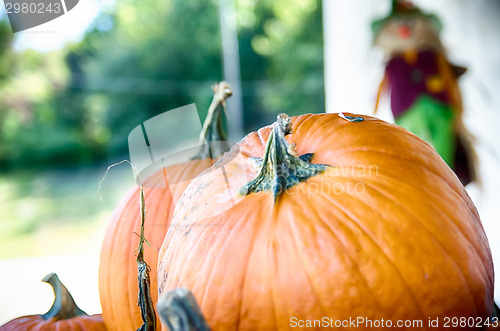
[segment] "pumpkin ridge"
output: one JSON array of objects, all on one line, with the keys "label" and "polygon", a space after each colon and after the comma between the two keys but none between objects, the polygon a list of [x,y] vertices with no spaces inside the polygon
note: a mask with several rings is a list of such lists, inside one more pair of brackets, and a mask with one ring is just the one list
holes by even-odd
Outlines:
[{"label": "pumpkin ridge", "polygon": [[[316,153],[314,144],[311,144],[310,141],[314,141],[317,140],[314,136],[314,134],[303,134],[299,131],[298,130],[291,132],[293,133],[289,135],[290,137],[291,143],[295,143],[295,141],[300,141],[300,144],[295,145],[298,153],[303,147],[307,152],[304,153],[314,154],[311,158],[309,163],[314,164],[319,164],[317,163],[312,162],[313,157]],[[328,125],[328,123],[323,123],[320,127],[320,128],[324,125]]]},{"label": "pumpkin ridge", "polygon": [[[261,140],[258,134],[258,132],[251,132],[245,137],[240,140],[237,145],[238,145],[240,149],[239,151],[243,156],[248,158],[255,157],[259,157],[262,155],[256,155],[255,151],[251,149],[255,144],[259,144],[259,149],[263,149],[261,145]],[[263,130],[262,128],[258,131]]]},{"label": "pumpkin ridge", "polygon": [[[433,242],[437,244],[445,254],[448,260],[455,266],[455,270],[457,270],[460,277],[465,284],[471,295],[473,292],[469,282],[471,276],[467,272],[468,278],[463,270],[455,260],[450,256],[449,251],[444,248],[441,243],[431,231],[421,223],[415,215],[405,208],[399,203],[397,204],[401,206],[401,210],[405,211],[405,213],[415,219],[417,224],[421,225],[421,228],[431,237]],[[457,229],[458,233],[457,234],[462,236],[465,241],[474,248],[475,257],[482,263],[480,263],[483,271],[488,271],[483,261],[489,257],[484,258],[476,252],[477,250],[471,241],[464,234],[462,230],[453,220],[447,213],[440,213],[449,220],[449,223],[453,225]],[[363,182],[373,189],[381,194],[391,201],[395,201],[397,199],[391,198],[376,187],[368,183]],[[471,301],[470,302],[476,310],[476,312],[480,311],[477,306],[475,298],[471,296]],[[480,278],[487,283],[492,284],[491,280],[488,276],[486,279]],[[441,212],[443,211],[434,204],[428,201],[432,205],[434,206],[437,211]],[[392,179],[391,176],[387,178]]]},{"label": "pumpkin ridge", "polygon": [[78,324],[78,326],[82,331],[85,330],[84,324],[83,326],[81,322],[82,321],[76,320],[74,321],[77,326]]},{"label": "pumpkin ridge", "polygon": [[[477,314],[480,310],[473,295],[474,291],[472,289],[470,282],[470,278],[475,276],[469,273],[464,271],[458,263],[452,257],[449,252],[438,239],[438,236],[432,233],[412,212],[405,208],[398,202],[402,210],[419,224],[432,239],[443,252],[443,256],[446,256],[450,263],[454,265],[458,273],[470,295],[472,305],[476,311]],[[440,214],[444,216],[439,219],[448,219],[452,225],[457,229],[458,233],[469,245],[473,247],[473,255],[479,260],[481,267],[484,272],[487,272],[486,266],[484,264],[484,258],[480,255],[479,255],[475,246],[464,233],[462,230],[447,213],[443,213],[441,209],[437,207],[434,203],[431,203]],[[492,285],[491,281],[488,276],[487,278],[481,278],[481,280],[486,282]]]},{"label": "pumpkin ridge", "polygon": [[[213,264],[217,266],[217,261],[219,261],[221,255],[224,251],[224,248],[225,242],[218,251],[217,255],[214,257],[214,261]],[[204,287],[204,289],[202,297],[202,304],[205,304],[207,295],[208,289],[207,287]],[[214,275],[214,268],[213,267],[207,279],[206,283],[211,283],[211,281]],[[203,233],[199,235],[198,240],[199,243],[200,239],[208,229],[209,227],[207,226]],[[202,269],[208,262],[208,258],[203,264]]]},{"label": "pumpkin ridge", "polygon": [[[118,236],[112,236],[110,243],[103,242],[101,249],[102,251],[105,246],[111,247],[110,254],[105,255],[106,261],[100,261],[99,264],[99,269],[101,269],[103,265],[108,265],[115,255],[116,249],[115,245],[117,240]],[[131,190],[119,203],[119,208],[115,209],[113,213],[112,218],[119,217],[122,209],[127,209],[129,204],[127,203],[132,195],[135,194],[135,190]],[[100,293],[100,298],[105,297],[112,297],[111,290],[113,287],[110,277],[105,277],[106,286],[99,285],[99,291],[107,291],[104,293]],[[110,318],[107,320],[113,321],[113,326],[118,317],[115,315],[115,311],[112,309],[110,310],[103,307],[103,312],[110,315]],[[116,222],[111,228],[107,228],[105,232],[118,233],[121,227],[123,222]],[[99,272],[99,282],[102,282],[101,270]],[[105,234],[105,238],[108,238],[107,234]],[[103,256],[101,253],[101,260]],[[102,306],[102,300],[101,303]]]},{"label": "pumpkin ridge", "polygon": [[[474,248],[474,252],[477,258],[482,261],[484,260],[484,257],[480,255],[474,241],[469,238],[464,230],[456,223],[454,219],[450,217],[449,213],[443,212],[443,210],[437,206],[434,202],[428,202],[432,205],[445,217],[449,220],[449,224],[453,227],[457,229],[458,233],[463,237],[466,242]],[[367,181],[362,183],[369,186],[383,194],[385,196],[389,198],[389,196],[387,193],[383,193],[380,189],[377,188],[367,180]],[[434,191],[423,188],[427,195],[432,195],[436,196]],[[422,224],[418,219],[418,218],[408,211],[411,216],[416,219],[418,223]],[[392,177],[388,176],[384,176],[389,180],[394,181]],[[482,264],[483,270],[486,271],[486,268],[483,262]],[[401,203],[396,203],[399,205],[405,210],[407,209],[403,207]],[[437,196],[433,201],[436,201],[441,197]],[[405,185],[404,183],[398,182],[399,185]],[[394,196],[392,196],[392,200],[396,200]],[[388,192],[385,189],[383,192]],[[462,196],[456,194],[460,197]],[[429,231],[430,235],[432,233]],[[471,210],[468,211],[472,212]]]},{"label": "pumpkin ridge", "polygon": [[[335,128],[334,132],[338,134],[341,131],[347,130],[351,130],[351,126],[353,122],[346,121],[341,118],[337,113],[331,113],[321,117],[317,116],[321,114],[313,114],[307,118],[305,122],[309,121],[313,121],[313,124],[309,127],[308,127],[306,131],[313,132],[308,135],[305,135],[305,137],[309,136],[310,138],[314,138],[317,133],[322,131],[321,129],[325,126],[331,125],[331,117],[342,123]],[[370,123],[369,118],[362,118],[369,123]],[[314,118],[320,117],[318,120]],[[293,132],[299,132],[298,130]],[[312,140],[318,140],[317,139]]]},{"label": "pumpkin ridge", "polygon": [[[173,249],[169,250],[168,248],[172,246],[172,241],[176,240],[175,235],[176,232],[172,229],[176,229],[177,225],[171,224],[167,232],[164,240],[161,247],[158,259],[158,265],[157,270],[165,269],[167,271],[163,276],[161,280],[158,278],[158,285],[160,282],[167,282],[168,274],[172,272],[172,261],[174,260],[176,251],[172,253]],[[163,292],[163,287],[158,286],[158,293],[160,296]],[[164,267],[165,256],[169,263],[168,267]]]},{"label": "pumpkin ridge", "polygon": [[[408,215],[415,221],[414,223],[418,225],[428,234],[431,239],[443,252],[446,257],[456,269],[469,293],[473,299],[473,292],[468,280],[465,276],[461,267],[457,263],[451,256],[449,252],[438,239],[435,234],[432,233],[414,214],[395,199],[395,197],[390,195],[384,190],[384,191],[377,188],[372,185],[368,184],[373,190],[378,192],[389,200],[394,202],[394,204],[399,206],[401,211]],[[479,311],[474,299],[470,301],[472,302],[477,314]],[[450,220],[452,224],[456,226],[456,225],[447,214],[443,215]],[[383,219],[385,219],[378,210],[373,210]],[[466,239],[466,241],[470,244],[466,237],[464,237],[462,233],[458,227],[459,233]],[[475,255],[482,261],[479,255]],[[440,209],[436,207],[437,211]]]},{"label": "pumpkin ridge", "polygon": [[[349,259],[352,261],[353,265],[355,265],[359,275],[365,284],[367,289],[373,294],[373,298],[378,302],[379,301],[373,290],[370,286],[366,277],[361,271],[358,261],[353,257],[349,255]],[[326,227],[332,234],[342,246],[343,248],[347,248],[342,242],[338,236],[336,232],[325,219],[324,219],[326,215],[319,215],[320,217],[318,218],[321,222],[325,224]],[[352,236],[352,237],[356,237],[356,235],[352,229],[352,228],[348,226],[343,222],[339,220],[338,223],[342,225]],[[337,210],[341,212],[341,213],[345,215],[345,213],[337,207]],[[331,201],[328,202],[331,204]],[[349,239],[351,242],[353,241]],[[344,251],[348,251],[347,249]]]},{"label": "pumpkin ridge", "polygon": [[431,169],[426,169],[425,165],[420,162],[414,162],[417,161],[413,158],[404,157],[403,155],[394,153],[389,153],[388,151],[384,150],[376,150],[374,149],[370,146],[361,146],[363,147],[358,147],[346,149],[342,149],[341,151],[342,155],[355,153],[358,152],[380,154],[403,161],[406,161],[414,165],[416,164],[427,171],[432,173],[435,174],[435,172],[430,170]]},{"label": "pumpkin ridge", "polygon": [[[488,256],[484,256],[479,253],[480,249],[478,249],[478,245],[486,250],[490,252],[488,245],[483,242],[474,241],[467,235],[470,231],[466,231],[452,219],[447,212],[442,214],[444,214],[446,218],[450,219],[452,224],[456,227],[460,235],[462,235],[470,246],[472,246],[474,254],[481,262],[481,266],[483,271],[487,272],[487,269],[493,269],[493,267],[487,268],[484,262],[491,258],[491,252]],[[474,213],[474,211],[469,204],[468,206],[469,212],[478,217],[472,217],[476,221],[480,219],[478,214]],[[494,282],[488,276],[488,282],[492,287]],[[480,229],[484,231],[480,222],[475,222],[475,225],[480,225]],[[437,210],[442,211],[438,206],[436,206],[435,202],[430,203],[435,206]],[[457,195],[465,202],[464,197],[458,193]],[[426,190],[427,191],[435,195],[434,191]]]},{"label": "pumpkin ridge", "polygon": [[[483,258],[478,254],[476,249],[473,243],[466,234],[460,226],[456,223],[454,219],[450,217],[448,213],[442,212],[443,210],[434,203],[432,202],[428,202],[433,206],[443,215],[449,220],[449,224],[456,228],[459,234],[466,240],[468,244],[474,247],[476,252],[476,256],[481,259]],[[383,189],[377,187],[367,180],[368,183],[362,182],[365,184],[377,191],[388,198],[394,200],[395,196],[388,193],[386,189],[382,190]],[[393,182],[397,182],[398,184],[404,186],[409,187],[411,186],[399,181],[395,181],[391,176],[384,176],[388,180]],[[435,201],[441,197],[437,195],[432,190],[428,190],[424,188],[423,190],[426,194],[436,196]],[[401,203],[396,203],[401,206],[404,210],[408,210],[403,207]],[[412,218],[416,218],[411,212]],[[417,220],[421,225],[422,223],[418,219]],[[469,209],[470,213],[472,211]]]},{"label": "pumpkin ridge", "polygon": [[308,114],[304,114],[297,117],[295,119],[292,124],[294,133],[295,132],[299,132],[300,131],[303,124],[307,122],[308,119],[314,116],[314,114],[310,113]]},{"label": "pumpkin ridge", "polygon": [[[175,242],[175,246],[181,245],[181,240],[185,239],[183,238],[177,238],[179,237],[175,235],[177,233],[175,232],[171,232],[172,226],[172,224],[167,234],[169,238],[168,245],[166,249],[168,250],[168,246],[172,245],[173,240]],[[166,269],[168,273],[171,273],[175,271],[176,274],[178,270],[173,270],[172,267],[172,261],[174,261],[176,257],[178,251],[174,250],[173,252],[169,251],[169,255],[171,255],[170,260],[169,267],[167,268]],[[176,287],[179,287],[179,283],[180,282],[176,281]],[[183,269],[181,269],[182,273]],[[168,278],[168,274],[166,275]],[[179,268],[179,266],[176,267]],[[159,260],[160,262],[160,257]]]},{"label": "pumpkin ridge", "polygon": [[420,162],[416,163],[414,159],[407,158],[403,157],[399,154],[393,154],[386,152],[388,151],[375,150],[371,148],[364,149],[358,148],[352,148],[354,149],[342,150],[342,154],[359,152],[370,153],[382,154],[386,156],[400,160],[405,161],[414,165],[418,165],[421,170],[433,175],[436,179],[446,183],[449,188],[455,193],[460,196],[462,201],[466,202],[464,198],[460,193],[457,186],[452,184],[454,183],[450,181],[436,173]]},{"label": "pumpkin ridge", "polygon": [[[246,215],[253,212],[245,209],[241,210],[239,220],[231,225],[231,231],[229,235],[238,235],[238,232],[234,229],[238,226],[245,226]],[[206,299],[209,294],[205,286],[201,286],[200,292],[197,296],[201,307],[206,307],[207,301]],[[223,220],[218,219],[217,216],[213,216],[203,221],[195,220],[193,224],[194,225],[201,223],[213,224],[215,222],[223,222]],[[220,254],[225,248],[221,248],[216,257],[209,260],[205,260],[203,266],[199,269],[203,269],[207,263],[211,263],[215,265],[221,260]],[[245,280],[248,273],[249,272],[245,271],[244,276],[239,287],[242,293],[245,293]],[[197,240],[203,237],[205,232],[210,230],[210,226],[207,226],[203,233],[197,233]],[[256,250],[253,243],[252,246],[248,248],[247,256],[251,256],[252,252]],[[175,240],[183,236],[174,232],[173,237],[169,240]],[[188,256],[190,256],[198,251],[196,248],[192,247]],[[244,297],[242,296],[238,309],[242,309],[244,301]],[[168,259],[172,262],[174,258],[170,251]],[[250,258],[247,260],[246,269],[248,270]],[[192,288],[196,288],[198,282],[192,284]],[[211,280],[214,275],[211,271],[209,278]],[[202,285],[211,283],[208,279]],[[238,314],[238,323],[235,325],[239,325],[240,316]],[[186,269],[182,269],[182,273],[184,273]],[[174,247],[175,245],[172,246],[168,245],[166,246]],[[236,208],[240,208],[237,204]],[[258,231],[254,231],[255,235]],[[185,256],[181,257],[185,259]],[[187,257],[188,261],[189,257]]]},{"label": "pumpkin ridge", "polygon": [[[120,214],[120,221],[115,223],[112,233],[115,233],[110,244],[111,252],[109,259],[110,261],[114,260],[116,254],[120,251],[122,243],[118,241],[118,238],[122,238],[122,234],[127,230],[126,223],[123,219],[124,215]],[[114,288],[117,283],[112,281],[114,277],[105,277],[108,285],[104,288],[111,290],[108,294],[111,298],[114,294],[111,293],[119,293],[124,295],[124,298],[126,302],[130,303],[130,297],[129,292],[136,289],[130,288],[131,284],[128,284],[129,288],[123,293],[123,291],[115,291]],[[111,318],[107,320],[113,321],[112,326],[114,326],[121,321],[125,317],[115,314],[115,309],[107,309],[107,314],[111,313]],[[130,194],[125,197],[124,201],[128,201],[124,208],[125,210],[129,209],[131,204],[129,197],[137,194],[137,190],[135,189],[130,191]],[[127,324],[133,324],[130,316],[134,316],[134,311],[130,310],[125,319],[127,320]],[[129,259],[126,259],[124,270],[130,270],[130,263]],[[125,244],[128,251],[132,245],[128,241]],[[123,277],[123,275],[116,275],[116,277]],[[134,223],[134,228],[136,227],[136,223]],[[132,215],[127,215],[125,216],[129,217]],[[134,235],[133,233],[129,235]]]},{"label": "pumpkin ridge", "polygon": [[[274,280],[274,283],[272,287],[271,299],[272,301],[273,312],[275,327],[278,329],[280,327],[277,310],[276,299],[276,276],[275,278],[276,272],[276,268],[273,268],[273,275],[272,279]],[[277,261],[276,255],[276,251],[274,247],[273,248],[273,259]],[[276,264],[277,263],[273,264],[276,265]]]},{"label": "pumpkin ridge", "polygon": [[[44,321],[40,323],[37,323],[37,321],[30,319],[35,316],[37,315],[28,315],[22,319],[18,319],[19,323],[20,323],[28,329],[26,330],[31,330],[32,328],[38,324],[40,326],[46,324],[47,324],[48,321]],[[23,321],[26,320],[26,322]]]},{"label": "pumpkin ridge", "polygon": [[270,125],[258,130],[256,133],[260,143],[261,143],[261,146],[258,147],[260,147],[264,150],[270,135],[271,135],[272,130],[272,126]]},{"label": "pumpkin ridge", "polygon": [[[168,274],[171,273],[184,274],[189,267],[187,263],[180,265],[176,263],[176,268],[174,271],[172,264],[177,258],[178,250],[171,248],[174,247],[181,246],[185,236],[180,236],[177,229],[181,226],[183,226],[183,222],[176,224],[172,224],[164,240],[158,261],[158,270],[166,270],[165,276],[162,279],[158,278],[159,288],[159,294],[164,293],[163,283],[168,282]],[[192,253],[197,250],[195,248],[200,242],[201,236],[199,235],[194,247],[190,251],[188,256],[184,258],[188,262]],[[175,281],[173,288],[179,287],[179,282]],[[203,306],[203,301],[198,300],[200,308]],[[186,227],[183,231],[187,232],[191,230],[191,228]],[[168,266],[165,266],[164,262],[168,262]],[[188,223],[190,227],[194,224]],[[162,286],[159,285],[161,281]]]},{"label": "pumpkin ridge", "polygon": [[[321,297],[317,289],[315,288],[313,279],[307,270],[308,270],[305,265],[299,248],[297,243],[296,226],[296,222],[288,222],[291,229],[292,237],[292,241],[299,261],[310,284],[319,306],[322,312],[320,316],[329,316],[325,312],[329,311],[323,307]],[[297,210],[304,210],[302,207]],[[308,202],[306,199],[304,202]],[[317,213],[315,212],[315,213],[317,217]],[[303,202],[300,199],[298,200]]]},{"label": "pumpkin ridge", "polygon": [[[203,231],[197,235],[197,240],[195,244],[192,248],[188,255],[187,255],[186,259],[188,262],[196,251],[197,253],[197,247],[201,244],[202,244],[201,238],[203,238],[204,237],[206,232],[210,230],[211,226],[210,223],[209,225],[204,227]],[[205,299],[206,287],[204,287],[203,295],[201,296],[202,300],[200,302],[200,307],[204,306]],[[181,270],[180,274],[182,275],[186,273],[186,268],[189,265],[185,264]],[[193,222],[195,223],[190,223],[190,228],[185,230],[187,231],[191,231],[191,228],[198,225],[198,222]],[[203,269],[208,262],[208,259],[205,259],[200,269]],[[196,280],[193,285],[194,288],[197,284]],[[213,275],[210,275],[209,280],[210,278]],[[172,260],[174,259],[173,257]],[[215,261],[214,264],[216,263]]]},{"label": "pumpkin ridge", "polygon": [[339,202],[334,199],[329,195],[325,195],[337,208],[340,211],[345,215],[347,219],[350,219],[352,224],[356,226],[360,231],[364,233],[369,241],[371,241],[385,259],[391,265],[395,275],[399,278],[406,289],[409,295],[415,303],[415,307],[417,308],[422,320],[425,320],[426,315],[421,308],[416,296],[411,289],[405,279],[396,265],[387,255],[375,238],[372,237],[361,224],[358,219],[357,215],[352,215],[349,210],[346,210]]},{"label": "pumpkin ridge", "polygon": [[[276,266],[272,270],[274,283],[272,287],[271,295],[270,295],[272,302],[271,306],[273,310],[273,314],[275,326],[276,329],[279,329],[280,326],[279,321],[276,300],[276,295],[277,297],[276,290],[277,286],[276,285]],[[273,255],[272,253],[273,259],[273,265],[275,266],[278,264],[274,261],[277,261],[276,254],[276,250],[274,246],[272,247]],[[275,216],[279,207],[275,206],[271,211],[273,215],[270,219],[274,219]],[[252,253],[254,253],[256,240],[253,240]],[[262,220],[266,217],[259,217],[258,219],[262,224]],[[254,237],[260,233],[256,229]],[[282,202],[278,200],[277,203],[278,205]],[[262,209],[260,209],[260,210],[262,214]],[[275,228],[275,226],[272,227]]]},{"label": "pumpkin ridge", "polygon": [[[255,240],[252,240],[252,246],[248,249],[245,267],[245,271],[242,273],[243,275],[239,288],[241,295],[241,299],[238,306],[238,312],[236,322],[237,323],[233,323],[238,326],[237,329],[238,331],[240,328],[241,312],[245,298],[244,294],[245,292],[245,284],[247,276],[250,263],[250,257],[253,253],[255,244]],[[230,231],[227,237],[234,236],[239,231],[233,230],[238,227],[245,227],[246,222],[246,215],[251,212],[247,210],[243,213],[240,212],[240,216],[238,221],[233,223],[230,227]],[[221,258],[221,254],[224,253],[224,248],[227,242],[226,240],[220,248],[218,253],[214,260],[213,264],[216,265]],[[207,289],[208,288],[204,287],[201,304],[201,306],[205,305],[207,300]],[[210,282],[214,274],[214,267],[210,273],[207,283],[211,283]],[[213,220],[216,220],[216,216],[214,216],[209,219],[208,223],[212,223]],[[251,237],[255,239],[257,232],[258,231],[254,230]],[[193,288],[197,283],[195,282]],[[233,207],[234,209],[238,204]],[[204,262],[208,264],[208,261]],[[221,222],[222,220],[218,221]]]},{"label": "pumpkin ridge", "polygon": [[[251,257],[255,250],[255,244],[256,240],[255,239],[258,233],[257,228],[258,227],[254,227],[254,230],[252,236],[252,245],[249,249],[247,256],[245,269],[243,278],[241,284],[241,292],[245,294],[246,283],[248,272],[250,265]],[[241,314],[243,306],[244,296],[242,296],[240,302],[238,314],[238,323],[235,325],[238,325],[238,329],[240,328]],[[273,314],[276,325],[278,325],[277,320],[276,305],[274,305],[274,295],[272,295],[273,304],[272,306],[273,310]],[[240,220],[246,220],[246,217],[241,217],[239,221],[243,223],[245,222]],[[250,210],[247,209],[243,215],[250,213]],[[259,209],[261,215],[263,213],[262,209]],[[262,218],[259,218],[260,222]],[[252,298],[249,299],[252,300]]]},{"label": "pumpkin ridge", "polygon": [[[159,198],[160,201],[164,201],[168,190],[168,194],[169,192],[171,197],[173,200],[173,195],[170,191],[168,187],[166,188],[168,189],[164,189],[161,196]],[[156,204],[156,209],[155,209],[153,214],[155,215],[159,215],[162,213],[158,212],[165,207],[161,204]],[[171,214],[173,210],[171,209],[173,208],[168,208],[168,210],[166,213],[167,220],[168,219],[171,219]],[[156,223],[152,223],[154,224],[149,224],[150,227],[158,226],[164,224]],[[154,247],[152,246],[149,248],[154,249],[159,253],[160,247]],[[154,234],[162,236],[160,231],[153,231],[153,236]],[[148,208],[147,201],[145,202],[146,208],[146,212],[148,212]],[[156,240],[152,240],[151,242],[156,242]],[[149,218],[149,219],[151,223],[151,218]],[[166,219],[163,219],[165,223]],[[156,263],[157,265],[157,261],[153,261]],[[148,237],[146,239],[149,241]]]},{"label": "pumpkin ridge", "polygon": [[[197,236],[197,240],[195,244],[192,248],[192,249],[187,256],[186,259],[188,262],[192,257],[193,255],[199,245],[202,244],[201,239],[203,236],[204,238],[205,233],[209,231],[211,227],[210,226],[204,226],[203,230]],[[192,230],[192,228],[200,225],[203,226],[205,222],[198,222],[194,221],[196,222],[190,222],[188,227],[183,231],[187,232]],[[180,270],[180,274],[183,275],[186,271],[187,264],[185,264]],[[181,237],[178,241],[178,245],[182,246],[183,245],[182,241],[188,240],[184,238],[186,237]],[[205,260],[203,265],[202,268],[209,261]],[[181,223],[179,226],[183,226]],[[179,237],[178,234],[177,237]]]},{"label": "pumpkin ridge", "polygon": [[[253,239],[251,247],[249,247],[247,255],[248,257],[246,264],[243,278],[239,287],[242,294],[245,292],[245,282],[248,271],[250,264],[250,257],[254,251],[255,243],[255,238],[258,232],[257,230],[254,230],[252,236]],[[250,210],[244,210],[244,213],[241,213],[238,221],[234,223],[230,226],[230,232],[228,235],[229,238],[232,235],[237,235],[234,230],[237,225],[241,224],[245,224],[247,214],[250,213]],[[216,265],[221,258],[221,254],[224,253],[224,248],[229,241],[230,240],[226,240],[222,245],[218,251],[218,253],[214,260],[213,264]],[[243,306],[243,301],[244,297],[242,296],[239,303],[238,308],[239,312],[237,316],[237,323],[234,325],[239,325],[240,320],[240,316],[241,310]],[[203,306],[207,300],[207,288],[205,287],[203,291],[201,306]],[[214,274],[215,268],[212,268],[209,276],[206,283],[210,283]],[[216,215],[210,219],[212,220],[216,220]],[[208,263],[207,259],[204,264]],[[262,213],[262,209],[260,209],[260,213]],[[202,237],[202,234],[199,235]]]},{"label": "pumpkin ridge", "polygon": [[[321,132],[323,127],[331,125],[332,124],[328,122],[331,120],[327,117],[330,117],[329,116],[323,117],[322,117],[318,120],[314,121],[314,123],[309,129],[312,133],[309,138],[315,138],[316,133]],[[315,115],[312,115],[305,121],[310,120],[314,120]],[[342,128],[342,127],[340,128],[336,128],[335,131],[343,129]],[[343,127],[349,127],[348,126],[348,125],[344,125]],[[335,116],[337,114],[332,114],[331,116]],[[298,130],[295,132],[299,132]],[[312,139],[315,140],[317,139]]]},{"label": "pumpkin ridge", "polygon": [[[318,128],[324,125],[325,124],[322,118],[318,120],[315,119],[316,116],[312,113],[311,116],[307,117],[300,126],[300,127],[305,126],[307,126],[306,130],[302,131],[304,132],[308,132],[306,131],[312,132],[316,132],[313,130],[317,130],[314,128],[318,127]],[[292,132],[291,131],[291,135],[301,132],[299,128],[294,128]]]},{"label": "pumpkin ridge", "polygon": [[[340,239],[336,232],[325,219],[326,215],[320,214],[315,210],[314,211],[318,222],[322,223],[334,239],[343,247],[345,252],[349,252],[347,248]],[[355,258],[349,254],[347,257],[352,263],[356,268],[357,272],[368,290],[370,292],[374,295],[373,296],[377,302],[379,301],[372,288],[370,287],[366,277],[361,271],[359,264]],[[343,226],[352,234],[353,238],[355,235],[353,231],[349,227]],[[292,231],[295,240],[296,231]],[[339,219],[338,223],[340,224],[342,223]],[[331,204],[330,200],[328,203]],[[298,209],[301,210],[306,210],[304,209]]]},{"label": "pumpkin ridge", "polygon": [[[318,114],[305,114],[307,115],[302,115],[297,118],[298,119],[303,117],[304,116],[305,117],[303,121],[302,120],[296,128],[293,128],[293,133],[298,132],[302,132],[303,126],[311,125],[311,127],[307,128],[308,129],[303,131],[306,132],[308,131],[318,123],[316,122],[321,122],[322,120],[321,118],[319,121],[315,119],[318,117],[316,115]],[[313,121],[312,126],[309,122]],[[328,117],[330,115],[328,115],[324,117]]]},{"label": "pumpkin ridge", "polygon": [[[452,220],[452,222],[458,229],[462,235],[462,236],[466,238],[469,244],[471,244],[475,249],[477,252],[475,245],[473,245],[473,241],[467,236],[467,232],[465,231],[460,227]],[[453,194],[464,202],[468,202],[464,199],[464,196],[458,193],[453,187],[449,186]],[[424,188],[424,190],[427,194],[431,194],[437,197],[433,200],[435,201],[439,200],[441,197],[436,195],[435,192],[429,189]],[[469,212],[475,216],[478,218],[474,217],[476,221],[479,217],[480,216],[476,214],[469,204],[467,204],[469,208]],[[433,177],[437,177],[436,180],[438,180],[440,176],[435,176],[435,173],[431,172],[430,173]],[[477,255],[482,258],[478,253]],[[389,177],[387,178],[391,179],[393,178]],[[448,184],[446,181],[443,182]],[[445,214],[448,216],[448,213]]]}]

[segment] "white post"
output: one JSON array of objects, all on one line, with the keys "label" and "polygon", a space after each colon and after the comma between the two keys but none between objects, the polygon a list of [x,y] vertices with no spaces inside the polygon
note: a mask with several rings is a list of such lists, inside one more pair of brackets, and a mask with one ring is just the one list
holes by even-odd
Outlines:
[{"label": "white post", "polygon": [[378,84],[383,76],[382,60],[376,50],[372,49],[370,22],[376,12],[384,12],[390,2],[377,2],[362,0],[323,0],[323,16],[325,84],[326,113],[347,112],[372,115],[374,107]]},{"label": "white post", "polygon": [[235,142],[240,140],[243,136],[243,109],[240,64],[239,50],[235,12],[234,4],[233,0],[219,0],[219,15],[222,45],[223,65],[223,78],[231,85],[233,92],[232,97],[227,100],[228,105],[227,110],[228,128],[229,140]]}]

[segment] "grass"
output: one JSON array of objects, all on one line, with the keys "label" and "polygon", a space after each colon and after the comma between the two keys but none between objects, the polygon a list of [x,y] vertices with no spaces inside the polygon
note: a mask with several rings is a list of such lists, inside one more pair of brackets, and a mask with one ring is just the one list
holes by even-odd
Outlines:
[{"label": "grass", "polygon": [[20,171],[0,176],[0,258],[11,258],[25,256],[53,255],[86,253],[98,251],[103,237],[107,222],[114,207],[129,188],[134,185],[132,171],[126,164],[112,169],[99,190],[99,183],[106,171],[106,166],[84,169],[57,169],[35,173]]}]

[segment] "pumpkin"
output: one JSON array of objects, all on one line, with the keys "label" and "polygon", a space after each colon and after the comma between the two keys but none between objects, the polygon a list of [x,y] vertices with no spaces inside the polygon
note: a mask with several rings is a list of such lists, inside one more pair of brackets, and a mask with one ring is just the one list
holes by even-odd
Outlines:
[{"label": "pumpkin", "polygon": [[95,331],[106,330],[101,314],[89,316],[78,307],[70,293],[54,272],[45,277],[42,281],[50,284],[54,291],[55,297],[54,303],[48,312],[42,315],[30,315],[17,318],[12,320],[0,327],[0,331],[16,331],[14,330],[24,331],[28,330],[33,331],[37,331],[64,330],[69,331],[76,330],[81,331],[90,330]]},{"label": "pumpkin", "polygon": [[[107,228],[101,250],[99,269],[99,289],[103,318],[109,330],[137,330],[142,324],[141,313],[137,303],[138,284],[137,277],[138,273],[135,253],[138,246],[141,220],[139,204],[140,188],[136,186],[126,195],[115,209]],[[232,94],[229,86],[225,81],[213,86],[214,92],[214,98],[210,107],[200,138],[208,142],[200,158],[180,164],[172,165],[156,173],[146,180],[148,185],[144,189],[146,216],[144,228],[144,235],[151,247],[145,246],[144,253],[144,260],[150,266],[151,298],[154,304],[157,300],[157,292],[156,269],[159,250],[169,226],[174,206],[174,197],[179,197],[191,179],[207,168],[211,166],[215,157],[220,151],[213,151],[211,147],[221,147],[210,143],[224,139],[220,126],[221,116],[219,104],[225,105],[225,99]],[[177,184],[161,188],[161,183],[166,180],[164,170],[168,175],[168,181]],[[156,325],[161,325],[158,319]]]},{"label": "pumpkin", "polygon": [[310,326],[346,327],[345,320],[363,318],[358,328],[380,327],[381,319],[396,326],[397,321],[421,320],[425,327],[428,319],[458,316],[488,318],[492,313],[494,276],[490,249],[476,209],[457,177],[431,146],[407,130],[372,117],[341,113],[337,114],[311,114],[290,118],[282,113],[276,123],[246,136],[239,144],[239,153],[224,166],[225,171],[207,171],[192,181],[177,204],[171,224],[159,255],[158,283],[160,295],[179,287],[192,291],[209,326],[215,330],[268,330]]}]

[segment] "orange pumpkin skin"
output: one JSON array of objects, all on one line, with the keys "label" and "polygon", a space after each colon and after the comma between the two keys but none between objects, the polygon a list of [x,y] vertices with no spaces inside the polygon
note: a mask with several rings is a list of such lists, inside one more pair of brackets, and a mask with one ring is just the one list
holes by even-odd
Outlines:
[{"label": "orange pumpkin skin", "polygon": [[31,315],[20,317],[10,321],[2,326],[0,326],[0,331],[64,331],[84,331],[88,330],[95,331],[107,331],[101,315],[100,315],[84,316],[79,316],[63,320],[53,320],[55,319],[44,320],[41,315]]},{"label": "orange pumpkin skin", "polygon": [[[243,196],[237,191],[258,173],[250,166],[249,157],[263,157],[265,145],[271,130],[269,126],[248,135],[239,145],[242,152],[224,167],[230,183],[228,188],[220,171],[208,172],[193,180],[178,203],[172,223],[159,254],[158,277],[160,294],[178,287],[184,287],[192,291],[210,327],[215,330],[257,330],[290,329],[295,321],[331,319],[341,321],[364,316],[365,320],[421,320],[426,328],[428,319],[458,316],[488,318],[492,312],[494,274],[489,246],[475,207],[455,174],[426,142],[404,129],[368,116],[359,124],[348,121],[335,114],[310,114],[292,118],[293,133],[287,136],[288,142],[296,144],[297,154],[314,153],[312,163],[336,166],[295,186],[278,196],[276,203],[271,193],[264,191]],[[359,324],[357,328],[370,328]]]},{"label": "orange pumpkin skin", "polygon": [[[136,330],[143,324],[138,304],[138,292],[136,252],[139,243],[140,223],[139,195],[140,191],[138,185],[126,195],[115,209],[107,228],[100,254],[99,275],[99,291],[103,318],[108,330]],[[144,188],[146,212],[145,225],[145,238],[151,244],[151,248],[146,244],[144,250],[144,259],[151,268],[150,274],[152,299],[155,304],[157,300],[157,265],[158,253],[170,223],[174,206],[172,192],[174,197],[178,198],[189,183],[191,179],[211,165],[210,159],[201,159],[167,167],[168,180],[177,184],[168,188],[161,188],[161,182],[165,180],[162,172],[157,173],[147,181],[148,187]],[[160,325],[159,318],[156,325]]]}]

